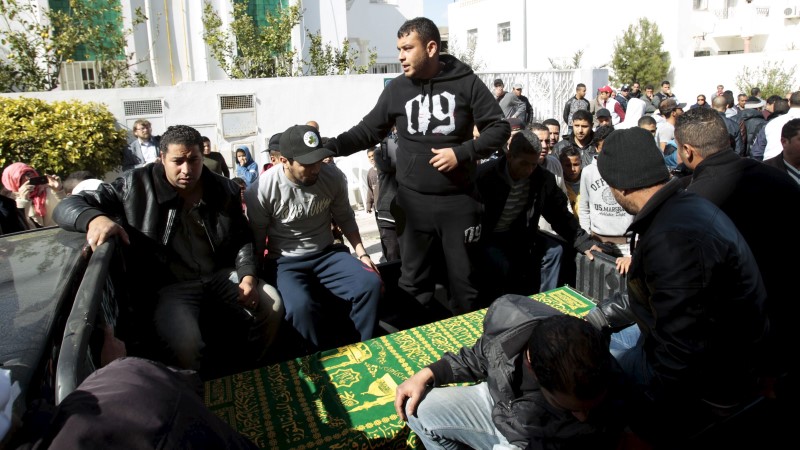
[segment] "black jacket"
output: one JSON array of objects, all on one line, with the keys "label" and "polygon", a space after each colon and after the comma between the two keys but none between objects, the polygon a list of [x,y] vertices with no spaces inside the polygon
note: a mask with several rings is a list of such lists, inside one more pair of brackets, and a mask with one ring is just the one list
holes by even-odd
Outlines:
[{"label": "black jacket", "polygon": [[534,123],[534,118],[532,105],[531,105],[529,100],[525,95],[521,95],[517,97],[525,104],[525,109],[526,111],[524,120],[526,124],[530,124]]},{"label": "black jacket", "polygon": [[750,156],[750,149],[759,131],[767,122],[762,113],[762,112],[756,109],[746,109],[739,112],[736,118],[739,124],[743,124],[745,131],[745,135],[742,136],[744,143],[744,154],[739,154],[742,156]]},{"label": "black jacket", "polygon": [[765,307],[766,295],[756,262],[745,240],[728,217],[709,201],[682,189],[679,180],[672,180],[659,190],[637,214],[629,229],[637,235],[632,238],[632,261],[628,276],[629,305],[618,294],[603,301],[589,313],[589,320],[596,324],[606,321],[607,326],[623,325],[633,318],[641,330],[645,360],[653,374],[652,384],[640,387],[655,405],[685,405],[705,399],[717,404],[733,404],[750,394],[756,377],[757,356],[768,328]]},{"label": "black jacket", "polygon": [[553,149],[553,154],[559,158],[563,150],[570,144],[580,151],[581,157],[582,169],[592,164],[594,159],[598,154],[596,147],[591,144],[593,137],[593,132],[591,132],[587,141],[589,142],[585,147],[581,147],[577,142],[574,135],[571,135],[566,138],[559,141]]},{"label": "black jacket", "polygon": [[726,117],[725,113],[721,112],[717,112],[723,120],[729,135],[730,147],[737,155],[744,155],[746,150],[745,143],[745,138],[742,134],[739,124],[736,120]]},{"label": "black jacket", "polygon": [[441,359],[428,367],[434,372],[434,387],[455,383],[472,383],[485,381],[495,404],[492,411],[492,419],[497,428],[509,442],[523,449],[530,442],[532,449],[557,449],[614,448],[621,428],[622,416],[620,400],[625,398],[625,387],[621,379],[613,380],[604,404],[593,410],[588,421],[580,422],[568,411],[557,409],[550,405],[538,389],[521,397],[514,393],[514,380],[520,377],[517,371],[524,370],[521,359],[531,333],[541,318],[563,314],[551,307],[523,296],[505,295],[492,302],[484,319],[484,331],[473,347],[464,347],[457,353],[445,353]]},{"label": "black jacket", "polygon": [[776,339],[767,346],[770,352],[776,352],[771,361],[783,367],[795,365],[790,361],[796,360],[798,340],[793,330],[794,305],[796,296],[794,278],[800,271],[800,262],[795,258],[786,256],[800,254],[800,240],[792,238],[785,239],[772,227],[793,222],[791,205],[800,205],[800,186],[786,173],[754,160],[740,157],[729,151],[724,151],[709,156],[696,167],[687,190],[706,198],[719,207],[732,221],[747,242],[758,264],[768,297],[767,304],[771,333]]},{"label": "black jacket", "polygon": [[[529,191],[526,203],[522,211],[511,226],[511,230],[520,234],[525,240],[520,243],[525,243],[532,250],[538,228],[539,219],[542,215],[557,233],[568,242],[572,243],[580,253],[592,247],[592,242],[575,217],[567,208],[568,200],[565,194],[558,188],[554,175],[538,165],[529,177]],[[482,230],[486,233],[492,233],[501,216],[511,188],[506,181],[507,159],[504,155],[498,158],[479,165],[477,183],[479,192],[484,204],[484,213],[482,217]]]},{"label": "black jacket", "polygon": [[[473,72],[471,68],[450,55],[440,55],[440,62],[445,63],[442,71],[432,80],[419,80],[401,75],[392,80],[382,93],[375,107],[352,129],[327,142],[326,147],[336,150],[339,155],[348,155],[363,149],[373,147],[383,139],[395,124],[399,138],[396,166],[396,179],[399,185],[424,194],[474,193],[474,181],[477,161],[486,158],[505,143],[510,135],[510,126],[489,89]],[[459,166],[448,172],[440,172],[430,164],[434,149],[453,148]],[[473,125],[478,127],[480,137],[473,140]]]},{"label": "black jacket", "polygon": [[398,185],[396,179],[396,162],[398,146],[398,137],[394,134],[389,134],[381,143],[380,148],[375,151],[374,156],[375,166],[378,170],[379,190],[375,205],[376,216],[378,220],[383,220],[393,222],[395,221],[392,209],[394,208]]},{"label": "black jacket", "polygon": [[[108,216],[120,222],[130,237],[128,268],[140,274],[138,279],[152,289],[175,282],[174,276],[168,271],[169,263],[175,256],[170,246],[170,239],[174,236],[176,216],[181,205],[180,198],[167,180],[163,165],[159,163],[152,163],[127,172],[111,184],[103,184],[95,191],[87,191],[67,197],[59,203],[54,212],[54,220],[61,227],[70,231],[86,232],[90,221],[100,215]],[[217,268],[235,267],[240,279],[248,275],[256,276],[256,264],[252,232],[242,211],[239,185],[213,173],[203,165],[200,182],[203,187],[203,200],[206,206],[200,210],[204,218],[203,222]]]},{"label": "black jacket", "polygon": [[784,162],[783,152],[772,158],[763,161],[763,164],[774,167],[785,173],[789,173],[788,172],[787,168]]},{"label": "black jacket", "polygon": [[0,195],[0,235],[23,231],[27,229],[24,218],[23,217],[16,205],[16,200]]}]

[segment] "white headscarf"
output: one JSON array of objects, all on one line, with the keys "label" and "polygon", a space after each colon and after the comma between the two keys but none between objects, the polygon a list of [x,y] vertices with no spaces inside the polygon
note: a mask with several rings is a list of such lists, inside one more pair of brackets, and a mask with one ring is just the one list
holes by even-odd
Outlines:
[{"label": "white headscarf", "polygon": [[638,121],[644,114],[646,107],[645,101],[637,98],[632,98],[628,100],[625,116],[625,120],[615,126],[615,130],[634,128],[638,126]]},{"label": "white headscarf", "polygon": [[83,191],[92,191],[97,189],[104,181],[97,179],[86,179],[77,184],[72,191],[72,195],[77,194]]}]

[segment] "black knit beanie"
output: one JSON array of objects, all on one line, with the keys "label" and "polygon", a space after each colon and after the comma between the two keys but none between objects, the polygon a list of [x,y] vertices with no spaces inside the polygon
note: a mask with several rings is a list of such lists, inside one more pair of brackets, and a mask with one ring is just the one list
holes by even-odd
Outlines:
[{"label": "black knit beanie", "polygon": [[656,145],[651,133],[643,129],[639,127],[614,131],[605,139],[603,148],[597,159],[597,163],[600,174],[607,184],[616,189],[634,189],[647,187],[668,181],[670,176],[661,151]]}]

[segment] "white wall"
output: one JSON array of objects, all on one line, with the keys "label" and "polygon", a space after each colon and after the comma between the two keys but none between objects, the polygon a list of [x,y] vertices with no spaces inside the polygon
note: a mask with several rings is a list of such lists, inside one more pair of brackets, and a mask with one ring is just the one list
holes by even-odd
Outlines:
[{"label": "white wall", "polygon": [[[655,0],[618,0],[611,2],[560,1],[547,3],[522,0],[466,0],[448,4],[448,13],[450,40],[455,39],[461,49],[466,47],[468,29],[478,28],[477,58],[485,63],[484,69],[491,71],[532,70],[547,70],[552,68],[547,58],[569,60],[577,50],[584,49],[583,63],[584,67],[600,67],[610,62],[616,37],[643,16],[652,19],[657,16],[657,21],[665,38],[665,48],[671,52],[676,51],[678,45],[674,37],[677,31],[670,23],[677,23],[677,8],[670,8]],[[511,21],[511,42],[499,42],[497,38],[497,24]]]},{"label": "white wall", "polygon": [[[670,53],[672,68],[668,77],[680,100],[692,103],[698,93],[709,95],[719,83],[736,91],[735,78],[744,66],[756,67],[764,61],[784,62],[787,69],[794,65],[800,66],[800,19],[783,19],[783,8],[789,5],[800,4],[800,0],[753,0],[755,8],[770,8],[768,17],[758,16],[751,22],[755,33],[752,42],[753,53],[746,55],[725,55],[694,58],[694,51],[709,49],[713,54],[722,50],[743,49],[741,35],[742,21],[738,6],[726,9],[728,0],[707,0],[707,10],[694,10],[692,0],[680,0],[672,2],[658,2],[654,0],[618,0],[614,2],[589,2],[573,0],[546,3],[527,0],[461,0],[448,5],[450,39],[463,51],[467,42],[467,30],[478,28],[478,42],[476,59],[484,63],[482,70],[486,72],[515,72],[551,69],[548,57],[568,63],[576,50],[583,49],[582,68],[602,67],[610,64],[616,39],[632,24],[644,17],[656,22],[664,39],[664,49]],[[497,43],[497,23],[511,22],[511,42]]]},{"label": "white wall", "polygon": [[726,90],[732,90],[736,96],[740,92],[736,85],[736,77],[745,66],[755,70],[766,62],[781,62],[787,70],[795,65],[795,76],[792,90],[800,90],[800,78],[796,69],[800,69],[800,50],[778,52],[724,55],[681,59],[675,62],[674,92],[681,102],[686,102],[690,105],[695,103],[696,95],[703,93],[709,98],[716,90],[717,84],[722,84]]},{"label": "white wall", "polygon": [[[399,0],[394,3],[373,3],[368,0],[354,0],[347,11],[348,35],[351,41],[366,41],[366,48],[375,48],[377,55],[376,63],[397,63],[396,39],[396,32],[406,20],[423,15],[423,0]],[[361,51],[359,64],[368,64],[368,52]]]}]

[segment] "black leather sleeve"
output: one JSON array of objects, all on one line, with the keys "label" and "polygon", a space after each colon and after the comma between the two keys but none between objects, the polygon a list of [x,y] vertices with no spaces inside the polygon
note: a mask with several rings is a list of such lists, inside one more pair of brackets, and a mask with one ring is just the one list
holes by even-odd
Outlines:
[{"label": "black leather sleeve", "polygon": [[628,295],[617,292],[602,301],[586,315],[586,320],[600,330],[615,332],[625,328],[635,323],[634,315],[630,308]]}]

